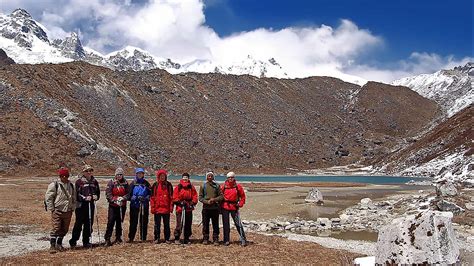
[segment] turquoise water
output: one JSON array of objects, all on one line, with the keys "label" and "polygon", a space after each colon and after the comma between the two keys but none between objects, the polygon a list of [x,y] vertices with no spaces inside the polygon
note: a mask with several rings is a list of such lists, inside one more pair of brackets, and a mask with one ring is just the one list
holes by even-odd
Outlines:
[{"label": "turquoise water", "polygon": [[[403,184],[409,181],[414,179],[419,181],[426,180],[426,178],[403,177],[385,176],[286,176],[282,175],[278,176],[252,176],[248,175],[244,176],[239,176],[237,175],[236,179],[240,182],[346,182],[353,183],[376,184]],[[205,180],[204,176],[192,176],[191,179],[197,181],[203,181]],[[227,178],[224,176],[216,176],[215,179],[219,182],[223,182]],[[171,180],[177,180],[181,178],[181,176],[169,176],[168,179]],[[133,177],[127,177],[128,180],[133,179]],[[147,181],[151,179],[150,177],[147,177]]]}]

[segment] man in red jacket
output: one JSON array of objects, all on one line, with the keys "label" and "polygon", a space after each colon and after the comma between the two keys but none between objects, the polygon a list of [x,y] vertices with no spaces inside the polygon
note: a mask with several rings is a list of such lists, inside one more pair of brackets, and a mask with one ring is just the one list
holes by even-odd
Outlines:
[{"label": "man in red jacket", "polygon": [[[175,238],[175,243],[179,244],[180,235],[183,230],[182,219],[184,219],[184,237],[183,244],[190,244],[189,239],[192,233],[191,227],[192,223],[192,212],[194,208],[198,201],[198,195],[195,187],[191,184],[189,179],[190,177],[188,173],[183,173],[182,178],[179,184],[175,187],[173,195],[173,201],[176,206],[176,227],[174,232]],[[183,215],[183,209],[185,210]]]},{"label": "man in red jacket", "polygon": [[160,237],[161,219],[163,219],[164,229],[164,239],[166,243],[170,244],[170,214],[173,210],[173,188],[171,183],[167,179],[167,170],[161,169],[156,171],[156,175],[157,181],[152,185],[150,202],[151,206],[151,211],[154,216],[155,225],[154,226],[154,243],[156,244],[160,243]]},{"label": "man in red jacket", "polygon": [[235,181],[235,173],[230,171],[227,175],[227,179],[223,185],[221,185],[221,189],[223,196],[224,200],[222,202],[221,208],[223,224],[224,238],[224,245],[228,246],[230,243],[230,226],[229,213],[232,217],[241,239],[242,246],[246,246],[247,244],[245,233],[240,220],[239,209],[243,207],[245,203],[246,196],[242,186]]}]

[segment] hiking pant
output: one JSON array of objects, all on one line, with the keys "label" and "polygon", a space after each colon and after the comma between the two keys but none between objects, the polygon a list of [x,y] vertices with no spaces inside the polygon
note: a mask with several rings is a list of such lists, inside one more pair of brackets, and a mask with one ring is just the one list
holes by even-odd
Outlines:
[{"label": "hiking pant", "polygon": [[244,241],[246,241],[245,233],[243,227],[241,227],[241,223],[240,218],[238,211],[233,211],[222,209],[223,230],[224,232],[224,242],[230,242],[230,226],[229,213],[232,217],[235,225],[239,234]]},{"label": "hiking pant", "polygon": [[[126,206],[113,206],[109,205],[108,212],[108,219],[106,231],[104,238],[107,240],[110,240],[112,233],[114,225],[115,225],[116,230],[115,231],[115,239],[121,239],[122,237],[122,222],[125,216],[126,208]],[[122,215],[122,217],[120,217],[120,212]]]},{"label": "hiking pant", "polygon": [[140,215],[140,208],[138,208],[130,207],[130,219],[129,234],[129,238],[130,240],[134,240],[137,230],[137,226],[139,226],[141,231],[139,234],[140,240],[145,241],[147,238],[147,230],[148,226],[149,212],[148,205],[142,204],[143,207]]},{"label": "hiking pant", "polygon": [[[192,211],[185,211],[184,218],[184,223],[185,221],[184,228],[184,240],[189,240],[189,239],[192,234],[192,227],[191,229],[192,221]],[[174,231],[175,240],[179,240],[180,238],[181,232],[183,231],[182,224],[182,220],[181,220],[183,217],[182,212],[176,212],[176,227]]]},{"label": "hiking pant", "polygon": [[209,232],[210,222],[212,219],[213,235],[213,242],[217,242],[219,238],[219,209],[207,209],[203,208],[202,211],[202,223],[203,227],[202,230],[203,240],[209,240]]},{"label": "hiking pant", "polygon": [[[76,217],[70,242],[75,243],[78,241],[82,230],[82,240],[83,244],[90,244],[90,237],[93,231],[94,216],[95,210],[95,204],[92,202],[82,202],[81,206],[80,208],[76,208],[75,213]],[[90,215],[88,214],[90,209]]]},{"label": "hiking pant", "polygon": [[161,219],[163,220],[164,230],[164,237],[165,241],[171,240],[170,239],[170,233],[171,235],[170,228],[170,215],[169,213],[167,214],[154,214],[154,223],[155,221],[154,228],[154,240],[159,240],[160,238],[161,224]]},{"label": "hiking pant", "polygon": [[52,229],[50,233],[51,238],[52,237],[63,237],[67,234],[71,220],[73,211],[62,212],[58,210],[56,210],[51,213],[52,223]]}]

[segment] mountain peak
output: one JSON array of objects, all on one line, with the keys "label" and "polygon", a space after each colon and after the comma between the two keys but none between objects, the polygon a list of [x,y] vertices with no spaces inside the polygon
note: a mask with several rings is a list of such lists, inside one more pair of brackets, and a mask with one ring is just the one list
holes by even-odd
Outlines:
[{"label": "mountain peak", "polygon": [[64,40],[58,39],[54,40],[53,42],[53,46],[57,47],[61,52],[64,55],[71,58],[76,59],[81,59],[85,57],[85,52],[83,48],[82,44],[77,33],[73,32],[72,32],[68,38],[67,36]]},{"label": "mountain peak", "polygon": [[14,18],[21,18],[28,19],[32,19],[32,17],[26,10],[19,8],[13,11],[10,16]]}]

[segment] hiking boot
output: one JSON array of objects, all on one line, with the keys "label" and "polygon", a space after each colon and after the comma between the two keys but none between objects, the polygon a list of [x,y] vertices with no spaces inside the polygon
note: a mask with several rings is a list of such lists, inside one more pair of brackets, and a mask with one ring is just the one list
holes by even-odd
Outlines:
[{"label": "hiking boot", "polygon": [[83,243],[83,247],[86,248],[92,248],[92,244],[90,243]]},{"label": "hiking boot", "polygon": [[71,249],[74,249],[76,247],[77,243],[74,241],[71,240],[73,239],[69,240],[69,244]]},{"label": "hiking boot", "polygon": [[209,243],[209,240],[206,239],[202,241],[202,244],[205,245],[209,245],[210,241]]},{"label": "hiking boot", "polygon": [[215,246],[219,246],[220,245],[219,241],[214,241],[213,244]]},{"label": "hiking boot", "polygon": [[49,250],[51,254],[53,254],[57,252],[56,245],[56,238],[51,238],[50,241],[50,248]]},{"label": "hiking boot", "polygon": [[183,242],[183,244],[187,245],[191,245],[191,243],[189,239],[185,239]]},{"label": "hiking boot", "polygon": [[224,246],[229,246],[230,245],[230,241],[229,243],[228,241],[224,243]]},{"label": "hiking boot", "polygon": [[127,243],[133,243],[134,241],[134,239],[130,239],[125,242]]},{"label": "hiking boot", "polygon": [[155,239],[153,243],[156,244],[160,244],[160,240],[158,239],[156,239],[156,241]]},{"label": "hiking boot", "polygon": [[105,242],[105,246],[108,247],[112,246],[112,244],[110,240],[111,239],[106,239]]},{"label": "hiking boot", "polygon": [[241,246],[244,247],[246,247],[248,245],[247,241],[243,241],[242,243],[241,241]]},{"label": "hiking boot", "polygon": [[56,243],[56,249],[59,251],[64,251],[65,249],[62,244],[63,238],[64,237],[58,237]]},{"label": "hiking boot", "polygon": [[179,239],[177,239],[173,242],[178,245],[181,244]]},{"label": "hiking boot", "polygon": [[167,244],[171,244],[173,243],[169,240],[166,240],[165,243]]},{"label": "hiking boot", "polygon": [[123,243],[123,241],[120,237],[115,239],[114,243],[119,244]]}]

